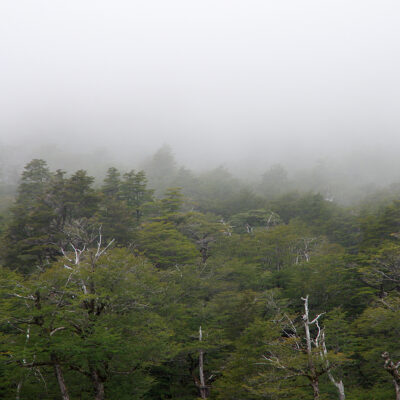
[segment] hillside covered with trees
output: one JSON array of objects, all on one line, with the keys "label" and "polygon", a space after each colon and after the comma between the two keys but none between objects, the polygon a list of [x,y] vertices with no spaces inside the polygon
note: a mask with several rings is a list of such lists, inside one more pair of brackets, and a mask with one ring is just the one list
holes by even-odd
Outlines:
[{"label": "hillside covered with trees", "polygon": [[0,254],[0,398],[23,400],[78,399],[113,400],[210,399],[223,400],[300,399],[379,400],[400,398],[400,201],[393,191],[382,191],[347,207],[316,191],[302,191],[292,185],[281,167],[276,166],[265,173],[259,186],[250,187],[221,168],[201,174],[177,167],[165,151],[160,153],[142,170],[123,171],[111,166],[101,183],[84,171],[51,170],[44,160],[34,159],[24,167],[12,204],[7,190],[7,207],[2,206]]}]

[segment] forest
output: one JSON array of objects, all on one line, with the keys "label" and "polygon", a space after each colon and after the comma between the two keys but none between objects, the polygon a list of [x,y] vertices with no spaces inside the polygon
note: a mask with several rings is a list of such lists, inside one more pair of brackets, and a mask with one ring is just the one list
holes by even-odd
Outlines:
[{"label": "forest", "polygon": [[400,0],[249,0],[67,0],[0,0],[0,400],[400,400],[400,51]]},{"label": "forest", "polygon": [[14,194],[2,197],[0,293],[0,398],[21,400],[80,399],[217,399],[221,400],[296,399],[340,399],[367,400],[400,399],[400,201],[389,189],[366,197],[346,206],[317,192],[293,190],[282,168],[275,167],[265,173],[258,187],[251,187],[220,168],[201,175],[186,169],[173,169],[173,162],[165,151],[155,155],[147,170],[123,171],[111,166],[102,180],[96,179],[83,170],[73,171],[51,170],[45,160],[34,159],[25,165]]}]

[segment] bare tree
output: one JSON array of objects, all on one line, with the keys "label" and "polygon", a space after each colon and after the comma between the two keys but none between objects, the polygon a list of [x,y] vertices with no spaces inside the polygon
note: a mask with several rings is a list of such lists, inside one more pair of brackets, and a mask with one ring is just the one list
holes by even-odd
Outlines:
[{"label": "bare tree", "polygon": [[395,388],[396,396],[396,400],[400,400],[400,370],[399,372],[400,366],[400,362],[396,363],[392,361],[388,352],[383,352],[382,357],[384,360],[384,367],[389,374],[392,375]]},{"label": "bare tree", "polygon": [[[199,387],[200,395],[202,399],[206,399],[208,396],[208,387],[206,386],[204,374],[204,352],[202,348],[200,348],[199,353],[199,375],[200,385]],[[199,330],[199,341],[201,344],[202,340],[202,329],[200,325]]]},{"label": "bare tree", "polygon": [[[319,377],[323,371],[319,372],[316,367],[313,355],[312,346],[319,347],[319,340],[321,335],[321,331],[318,323],[318,319],[324,314],[317,315],[314,319],[310,321],[309,315],[308,300],[309,296],[307,295],[306,297],[301,299],[304,301],[304,308],[303,321],[306,339],[306,345],[308,364],[308,377],[311,383],[312,389],[313,387],[314,400],[318,400],[320,398],[319,383]],[[310,330],[310,326],[314,324],[318,327],[317,335],[314,340],[311,337]]]},{"label": "bare tree", "polygon": [[[325,340],[325,330],[320,326],[319,321],[324,313],[319,314],[313,318],[310,317],[309,306],[309,297],[308,295],[303,299],[304,305],[304,312],[302,316],[302,331],[305,333],[299,334],[300,329],[290,317],[286,314],[276,322],[280,323],[283,337],[272,343],[271,350],[262,358],[270,364],[282,371],[285,379],[300,377],[302,376],[308,379],[312,388],[314,400],[320,400],[320,395],[319,381],[321,375],[327,374],[330,380],[335,386],[338,391],[339,400],[345,400],[345,394],[343,380],[336,380],[332,372],[333,366],[328,358],[328,353]],[[288,356],[288,351],[293,354]]]},{"label": "bare tree", "polygon": [[330,363],[328,359],[328,354],[326,346],[325,337],[325,331],[323,330],[321,334],[321,340],[320,345],[322,349],[321,356],[322,360],[324,361],[329,379],[331,382],[336,388],[338,392],[339,400],[345,400],[345,393],[344,384],[342,380],[337,380],[333,375],[330,367]]},{"label": "bare tree", "polygon": [[[203,331],[201,325],[199,328],[198,338],[200,346],[198,355],[198,359],[196,360],[189,356],[191,363],[190,371],[193,378],[195,384],[199,391],[200,399],[207,399],[210,394],[210,389],[212,381],[215,379],[215,374],[210,374],[209,376],[205,373],[204,362],[204,358],[205,352],[202,346],[203,338]],[[196,373],[198,368],[198,374]]]},{"label": "bare tree", "polygon": [[[314,396],[315,399],[319,398],[318,377],[318,374],[315,373],[315,369],[312,358],[312,344],[319,352],[323,366],[323,371],[326,372],[331,382],[336,388],[338,390],[339,400],[345,400],[345,392],[342,380],[336,380],[332,374],[331,367],[328,357],[328,353],[325,338],[325,330],[320,328],[319,322],[319,318],[324,314],[320,314],[311,321],[310,322],[309,315],[308,300],[309,296],[307,294],[306,298],[301,298],[304,302],[304,311],[303,319],[305,327],[307,346],[307,350],[309,361],[310,370],[314,371],[314,375],[317,379],[315,383],[311,382],[314,390]],[[309,328],[313,323],[317,328],[317,334],[314,340],[311,340]],[[318,393],[318,397],[315,397],[317,393]],[[316,382],[316,388],[314,385]]]}]

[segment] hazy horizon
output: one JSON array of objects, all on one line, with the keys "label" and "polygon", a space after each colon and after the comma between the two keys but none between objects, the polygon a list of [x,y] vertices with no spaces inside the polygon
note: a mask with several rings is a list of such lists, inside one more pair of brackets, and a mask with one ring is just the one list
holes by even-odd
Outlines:
[{"label": "hazy horizon", "polygon": [[339,165],[342,159],[369,157],[379,170],[391,160],[397,168],[397,154],[400,149],[400,116],[397,110],[400,93],[400,57],[396,51],[400,36],[400,3],[393,1],[260,1],[206,1],[198,2],[178,0],[118,1],[19,1],[3,0],[0,5],[0,61],[2,68],[0,79],[0,144],[19,147],[23,153],[40,146],[54,146],[68,153],[91,153],[105,149],[115,158],[122,161],[149,156],[164,144],[170,145],[179,163],[192,168],[203,169],[219,165],[239,170],[243,164],[261,170],[272,164],[281,163],[295,169],[314,165],[321,160],[332,160]]}]

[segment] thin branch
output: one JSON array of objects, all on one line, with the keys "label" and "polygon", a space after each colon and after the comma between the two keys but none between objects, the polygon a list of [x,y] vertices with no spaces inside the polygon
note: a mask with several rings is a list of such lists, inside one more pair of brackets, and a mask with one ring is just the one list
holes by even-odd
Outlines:
[{"label": "thin branch", "polygon": [[59,327],[54,329],[50,332],[50,336],[51,336],[57,332],[63,330],[67,329],[66,328],[62,326],[63,327]]}]

